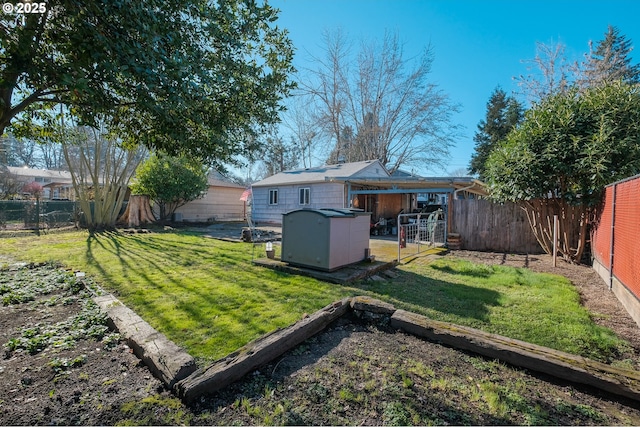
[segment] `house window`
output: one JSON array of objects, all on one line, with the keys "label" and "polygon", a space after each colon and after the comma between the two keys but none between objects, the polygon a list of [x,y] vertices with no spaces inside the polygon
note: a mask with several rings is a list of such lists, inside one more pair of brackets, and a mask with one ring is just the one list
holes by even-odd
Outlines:
[{"label": "house window", "polygon": [[276,189],[272,189],[270,190],[269,191],[269,205],[277,205],[278,203],[278,190]]},{"label": "house window", "polygon": [[309,205],[310,203],[310,188],[300,188],[299,191],[299,204],[302,205]]}]

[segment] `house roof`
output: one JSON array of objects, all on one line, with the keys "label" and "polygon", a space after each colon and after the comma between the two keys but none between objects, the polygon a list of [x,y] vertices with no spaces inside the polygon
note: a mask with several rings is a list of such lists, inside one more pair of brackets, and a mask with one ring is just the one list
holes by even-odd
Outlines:
[{"label": "house roof", "polygon": [[367,161],[344,163],[308,168],[284,171],[264,179],[252,185],[254,187],[259,187],[294,184],[304,184],[329,181],[344,181],[351,178],[360,178],[373,177],[381,178],[390,176],[388,172],[378,160],[369,160]]},{"label": "house roof", "polygon": [[244,189],[245,187],[232,181],[220,172],[214,170],[209,173],[207,178],[209,186],[220,187],[226,187],[233,188]]},{"label": "house roof", "polygon": [[8,166],[7,168],[11,174],[16,175],[20,179],[30,179],[34,180],[37,178],[44,178],[48,180],[47,182],[52,182],[70,184],[72,180],[70,172],[66,171],[47,170],[19,167],[14,167]]},{"label": "house roof", "polygon": [[[43,184],[44,187],[60,186],[61,185],[72,185],[72,180],[71,173],[67,171],[46,170],[20,167],[13,167],[9,166],[8,168],[9,172],[17,176],[22,181],[29,181],[34,180],[37,178],[43,178],[45,182]],[[244,186],[235,183],[216,171],[208,176],[208,182],[209,186],[244,189]]]},{"label": "house roof", "polygon": [[212,178],[208,178],[208,186],[221,187],[236,188],[240,189],[244,189],[245,187],[241,185],[229,181]]}]

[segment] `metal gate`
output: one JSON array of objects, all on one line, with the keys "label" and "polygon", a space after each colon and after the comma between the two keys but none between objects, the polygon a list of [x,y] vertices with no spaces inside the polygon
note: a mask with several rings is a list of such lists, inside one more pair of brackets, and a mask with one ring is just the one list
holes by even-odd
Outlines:
[{"label": "metal gate", "polygon": [[415,255],[430,248],[446,246],[447,229],[446,212],[444,209],[440,208],[435,211],[430,213],[404,214],[400,214],[397,219],[398,229],[398,261],[409,256]]}]

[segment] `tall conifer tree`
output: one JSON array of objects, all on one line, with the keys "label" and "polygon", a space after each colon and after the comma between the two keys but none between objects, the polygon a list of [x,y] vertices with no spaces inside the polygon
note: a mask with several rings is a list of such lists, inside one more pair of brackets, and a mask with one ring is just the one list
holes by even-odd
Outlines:
[{"label": "tall conifer tree", "polygon": [[601,86],[605,84],[620,80],[626,83],[634,84],[640,82],[640,64],[632,65],[632,59],[630,55],[633,49],[632,43],[624,35],[620,35],[618,28],[613,26],[609,26],[604,39],[596,43],[595,50],[592,42],[590,45],[590,51],[586,56],[585,62],[583,63],[582,72],[578,82],[581,87]]},{"label": "tall conifer tree", "polygon": [[515,98],[508,96],[501,88],[496,88],[492,94],[487,104],[487,109],[486,118],[482,120],[478,125],[478,129],[474,136],[475,147],[475,151],[471,159],[469,167],[470,172],[478,175],[482,181],[485,177],[485,164],[491,152],[498,143],[506,138],[507,134],[523,119],[523,107]]}]

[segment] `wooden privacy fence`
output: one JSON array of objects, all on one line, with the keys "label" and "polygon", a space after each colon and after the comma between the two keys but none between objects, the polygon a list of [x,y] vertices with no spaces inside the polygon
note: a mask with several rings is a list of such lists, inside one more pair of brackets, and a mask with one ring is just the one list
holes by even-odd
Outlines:
[{"label": "wooden privacy fence", "polygon": [[455,199],[450,207],[451,214],[450,219],[451,224],[450,232],[459,234],[461,238],[461,249],[470,250],[538,254],[544,252],[532,231],[524,209],[513,203],[498,204],[486,199]]}]

